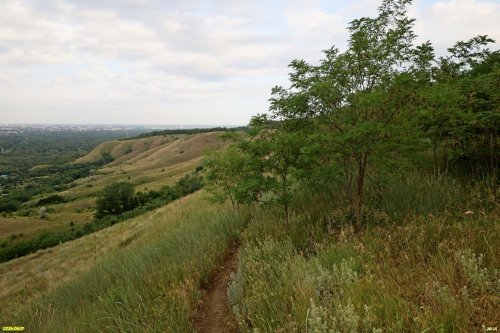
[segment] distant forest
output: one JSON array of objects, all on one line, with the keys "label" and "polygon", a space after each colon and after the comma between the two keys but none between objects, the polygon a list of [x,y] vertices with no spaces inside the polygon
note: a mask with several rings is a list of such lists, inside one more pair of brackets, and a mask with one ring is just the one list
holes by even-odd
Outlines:
[{"label": "distant forest", "polygon": [[151,137],[156,136],[177,135],[184,134],[188,135],[206,133],[210,132],[225,131],[229,131],[234,132],[241,131],[245,132],[249,130],[247,126],[241,126],[239,127],[229,127],[231,128],[223,127],[202,128],[182,129],[170,129],[150,132],[141,134],[137,136],[123,139],[121,140],[130,140],[134,139]]}]

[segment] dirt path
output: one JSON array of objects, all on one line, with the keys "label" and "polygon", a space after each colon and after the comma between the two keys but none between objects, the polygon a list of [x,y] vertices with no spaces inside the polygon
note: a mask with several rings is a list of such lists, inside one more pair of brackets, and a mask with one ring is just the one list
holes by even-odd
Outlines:
[{"label": "dirt path", "polygon": [[221,265],[218,271],[214,274],[207,287],[197,314],[195,318],[194,326],[198,333],[237,333],[238,331],[233,321],[227,296],[227,289],[230,282],[230,275],[237,269],[238,259],[236,245],[227,252]]}]

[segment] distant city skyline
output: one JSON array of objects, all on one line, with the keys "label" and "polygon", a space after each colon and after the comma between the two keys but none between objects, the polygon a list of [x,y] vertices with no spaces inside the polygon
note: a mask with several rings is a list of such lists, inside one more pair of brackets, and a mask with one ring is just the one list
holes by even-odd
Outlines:
[{"label": "distant city skyline", "polygon": [[[63,0],[32,1],[28,0],[2,0],[0,4],[0,124],[140,125],[163,126],[246,126],[251,116],[268,111],[271,88],[276,85],[286,85],[290,60],[301,59],[314,63],[322,57],[322,51],[334,45],[343,50],[348,37],[346,28],[349,21],[364,16],[375,16],[382,0],[326,0],[230,1],[226,0],[196,1],[127,0],[119,1],[93,0],[83,1]],[[492,0],[422,0],[413,2],[408,15],[416,19],[414,31],[418,36],[417,43],[431,40],[439,56],[457,41],[485,33],[496,40],[490,47],[498,50],[500,37],[500,2]]]}]

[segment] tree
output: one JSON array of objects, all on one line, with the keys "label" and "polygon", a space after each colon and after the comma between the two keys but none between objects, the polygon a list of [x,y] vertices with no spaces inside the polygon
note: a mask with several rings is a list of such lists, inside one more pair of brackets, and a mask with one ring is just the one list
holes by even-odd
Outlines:
[{"label": "tree", "polygon": [[96,200],[96,212],[95,214],[96,218],[101,218],[107,215],[118,215],[124,212],[132,209],[136,207],[137,202],[135,198],[135,193],[134,188],[129,182],[116,182],[104,188]]},{"label": "tree", "polygon": [[[450,55],[437,59],[431,59],[428,64],[428,71],[430,78],[420,92],[423,97],[420,124],[433,145],[435,170],[437,165],[436,150],[440,145],[444,145],[444,159],[446,167],[450,160],[473,176],[480,172],[487,170],[492,176],[493,184],[495,180],[497,165],[498,125],[499,118],[498,107],[500,100],[499,90],[500,78],[500,55],[498,51],[492,52],[485,46],[494,41],[486,36],[478,36],[466,41],[457,42],[453,47],[448,49]],[[447,154],[450,149],[452,154]]]},{"label": "tree", "polygon": [[205,162],[207,187],[208,190],[216,201],[222,202],[229,198],[233,209],[237,209],[238,205],[258,201],[261,193],[264,191],[265,183],[263,176],[263,157],[262,146],[256,140],[254,129],[252,136],[243,138],[238,135],[225,136],[232,141],[225,151],[212,153]]},{"label": "tree", "polygon": [[252,163],[254,167],[254,174],[258,174],[260,186],[259,191],[268,192],[271,194],[262,203],[266,205],[277,206],[283,208],[285,224],[289,224],[290,205],[297,186],[296,170],[301,157],[301,149],[303,142],[300,132],[295,131],[290,128],[288,122],[273,123],[266,115],[257,115],[252,120],[250,124],[253,134],[248,142],[243,149],[252,156],[256,162]]},{"label": "tree", "polygon": [[297,59],[291,63],[292,72],[290,76],[291,84],[289,88],[277,87],[272,90],[271,109],[274,120],[285,122],[291,122],[312,120],[318,123],[316,129],[321,128],[326,139],[322,148],[325,155],[331,157],[323,163],[336,163],[344,176],[345,193],[355,208],[356,221],[359,227],[362,220],[364,199],[365,179],[369,168],[376,161],[383,161],[382,155],[406,150],[412,147],[416,141],[409,115],[413,112],[412,102],[416,97],[416,83],[408,64],[415,53],[412,44],[415,36],[412,31],[413,21],[406,16],[406,8],[410,1],[406,0],[385,0],[379,8],[379,15],[375,18],[363,18],[352,21],[349,26],[350,37],[347,50],[341,53],[336,47],[325,51],[325,57],[317,67]]}]

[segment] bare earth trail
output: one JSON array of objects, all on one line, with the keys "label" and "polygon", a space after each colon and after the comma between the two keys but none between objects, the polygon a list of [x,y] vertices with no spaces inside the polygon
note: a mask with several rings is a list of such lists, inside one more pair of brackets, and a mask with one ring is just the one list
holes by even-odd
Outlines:
[{"label": "bare earth trail", "polygon": [[194,326],[197,333],[238,333],[236,325],[233,321],[228,299],[227,295],[227,291],[230,280],[231,273],[236,271],[238,262],[237,246],[233,246],[226,254],[220,267],[215,273],[209,282],[206,289],[194,321]]}]

